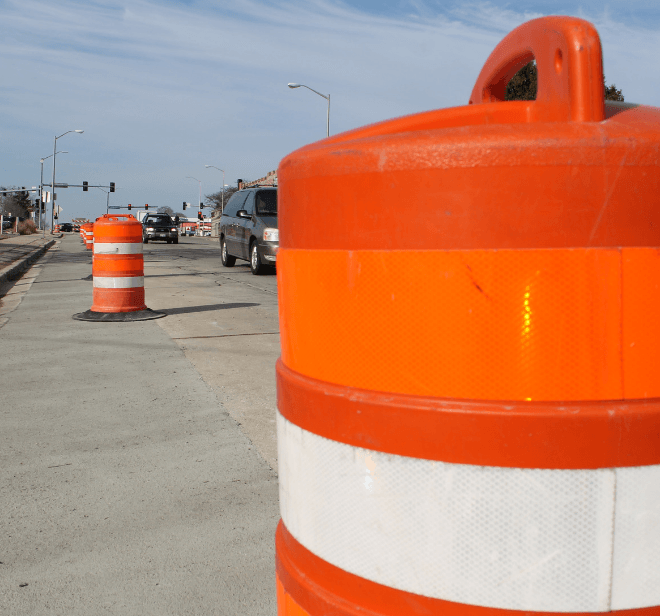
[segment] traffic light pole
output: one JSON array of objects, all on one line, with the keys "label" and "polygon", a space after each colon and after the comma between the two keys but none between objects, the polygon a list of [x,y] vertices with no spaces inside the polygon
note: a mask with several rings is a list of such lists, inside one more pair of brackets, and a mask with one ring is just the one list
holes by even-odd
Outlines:
[{"label": "traffic light pole", "polygon": [[[56,183],[55,186],[57,188],[68,188],[79,187],[84,189],[87,188],[106,188],[111,189],[110,192],[115,192],[114,187],[115,187],[114,183],[110,183],[110,186],[106,185],[100,185],[80,184],[80,185],[61,183]],[[49,183],[47,183],[42,185],[45,187],[52,187],[53,185]]]},{"label": "traffic light pole", "polygon": [[[107,205],[108,209],[128,209],[130,212],[132,208],[132,204],[127,205],[129,206],[111,206]],[[144,208],[147,212],[150,206],[147,204],[145,204]]]},{"label": "traffic light pole", "polygon": [[[43,202],[43,187],[52,187],[51,229],[51,233],[54,227],[55,205],[55,188],[61,188],[78,187],[83,188],[83,191],[88,191],[88,188],[98,188],[105,191],[107,195],[106,214],[110,208],[109,203],[109,196],[110,192],[115,192],[115,182],[110,182],[109,185],[90,185],[86,181],[79,185],[63,183],[55,183],[54,179],[55,175],[55,167],[53,167],[53,182],[50,184],[43,184],[43,160],[42,158],[41,165],[41,182],[40,197]],[[45,220],[44,223],[44,228],[43,237],[45,237]],[[108,189],[107,192],[103,189]]]}]

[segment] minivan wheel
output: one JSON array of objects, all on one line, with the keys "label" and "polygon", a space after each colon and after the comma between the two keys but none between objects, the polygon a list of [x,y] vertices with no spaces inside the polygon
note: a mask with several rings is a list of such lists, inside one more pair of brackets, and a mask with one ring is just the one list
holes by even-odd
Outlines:
[{"label": "minivan wheel", "polygon": [[221,243],[221,262],[224,267],[233,267],[236,261],[236,257],[229,255],[227,249],[226,243],[224,237],[221,237],[220,241]]},{"label": "minivan wheel", "polygon": [[251,244],[250,251],[250,262],[251,270],[252,274],[257,275],[262,274],[264,267],[261,262],[258,252],[257,244],[256,241]]}]

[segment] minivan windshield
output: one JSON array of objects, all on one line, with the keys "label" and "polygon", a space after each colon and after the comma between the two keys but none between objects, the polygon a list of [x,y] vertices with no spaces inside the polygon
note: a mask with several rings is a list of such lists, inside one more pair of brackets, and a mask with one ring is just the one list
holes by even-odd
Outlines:
[{"label": "minivan windshield", "polygon": [[256,213],[257,215],[266,216],[277,216],[277,190],[264,190],[257,192],[255,197]]}]

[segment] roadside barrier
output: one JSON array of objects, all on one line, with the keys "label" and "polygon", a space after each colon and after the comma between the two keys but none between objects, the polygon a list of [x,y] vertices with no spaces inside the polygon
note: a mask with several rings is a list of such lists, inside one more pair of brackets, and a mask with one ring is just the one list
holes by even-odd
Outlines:
[{"label": "roadside barrier", "polygon": [[59,233],[60,229],[60,225],[58,224],[54,226],[54,231],[55,233]]},{"label": "roadside barrier", "polygon": [[107,214],[97,219],[95,223],[93,270],[93,304],[90,310],[74,315],[74,319],[92,321],[129,321],[153,319],[165,316],[165,314],[148,309],[145,304],[144,285],[144,266],[141,224],[131,215],[113,215]]},{"label": "roadside barrier", "polygon": [[[548,17],[527,22],[512,32],[493,51],[478,78],[468,106],[428,112],[376,124],[310,144],[284,158],[279,167],[280,236],[278,284],[282,352],[278,367],[278,460],[282,519],[276,533],[278,616],[382,616],[624,613],[628,616],[660,615],[660,375],[660,248],[657,235],[660,228],[660,108],[604,102],[600,40],[591,23],[568,17]],[[537,100],[504,102],[507,81],[533,58],[539,67]]]}]

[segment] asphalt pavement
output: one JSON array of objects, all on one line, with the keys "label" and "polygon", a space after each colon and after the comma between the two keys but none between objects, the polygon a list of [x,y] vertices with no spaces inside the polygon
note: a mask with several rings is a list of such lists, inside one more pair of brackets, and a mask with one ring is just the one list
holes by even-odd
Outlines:
[{"label": "asphalt pavement", "polygon": [[[72,315],[91,308],[91,253],[85,250],[77,236],[66,235],[0,298],[0,503],[0,614],[9,616],[56,615],[271,615],[275,615],[274,534],[278,518],[277,475],[218,395],[159,321],[95,323],[72,320]],[[161,284],[156,276],[144,286]],[[220,316],[233,312],[230,305]]]}]

